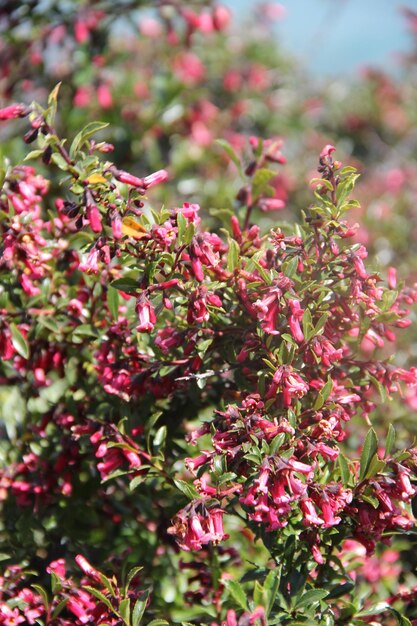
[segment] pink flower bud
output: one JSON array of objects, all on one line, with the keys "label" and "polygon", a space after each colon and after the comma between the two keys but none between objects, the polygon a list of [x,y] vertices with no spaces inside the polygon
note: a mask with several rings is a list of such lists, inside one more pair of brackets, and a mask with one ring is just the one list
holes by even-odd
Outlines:
[{"label": "pink flower bud", "polygon": [[145,188],[144,180],[133,175],[127,172],[120,170],[115,169],[117,168],[112,168],[111,170],[114,176],[119,182],[139,188]]},{"label": "pink flower bud", "polygon": [[0,109],[0,121],[4,121],[6,120],[24,117],[30,113],[31,109],[26,105],[22,103],[16,103],[4,108]]},{"label": "pink flower bud", "polygon": [[395,289],[397,284],[397,273],[395,268],[393,267],[389,267],[388,270],[388,285],[390,289]]},{"label": "pink flower bud", "polygon": [[259,201],[259,208],[264,212],[274,211],[277,210],[281,210],[286,207],[285,206],[285,202],[283,200],[276,198],[264,198]]},{"label": "pink flower bud", "polygon": [[166,170],[162,169],[144,178],[143,183],[144,188],[147,189],[166,181],[168,178],[168,173]]},{"label": "pink flower bud", "polygon": [[97,233],[102,231],[101,215],[99,210],[96,204],[89,204],[87,207],[87,217],[91,227],[93,231]]},{"label": "pink flower bud", "polygon": [[229,25],[231,18],[231,14],[228,8],[222,5],[214,7],[212,16],[214,28],[219,31],[223,30]]},{"label": "pink flower bud", "polygon": [[99,572],[87,561],[83,555],[78,555],[74,558],[77,564],[83,572],[86,575],[93,580],[99,583],[102,583],[101,576]]}]

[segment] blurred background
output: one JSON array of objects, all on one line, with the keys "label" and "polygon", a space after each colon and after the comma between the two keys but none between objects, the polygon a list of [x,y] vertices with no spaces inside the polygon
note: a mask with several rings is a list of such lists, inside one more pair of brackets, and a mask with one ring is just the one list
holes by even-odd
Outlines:
[{"label": "blurred background", "polygon": [[[394,73],[399,71],[400,56],[410,48],[411,40],[401,13],[405,3],[397,0],[317,0],[284,0],[280,3],[282,7],[282,15],[277,14],[275,29],[277,38],[284,47],[303,62],[316,77],[333,77],[341,73],[355,73],[362,67],[371,65]],[[253,0],[226,0],[226,4],[233,10],[235,18],[249,12],[253,6]],[[406,4],[409,9],[417,9],[417,0],[409,0]]]}]

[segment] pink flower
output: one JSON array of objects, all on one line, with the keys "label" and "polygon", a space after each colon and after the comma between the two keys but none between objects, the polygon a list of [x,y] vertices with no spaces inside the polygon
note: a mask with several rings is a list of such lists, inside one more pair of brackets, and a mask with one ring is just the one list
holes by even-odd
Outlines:
[{"label": "pink flower", "polygon": [[99,257],[99,251],[95,246],[89,253],[85,262],[80,263],[79,267],[80,271],[88,273],[98,273],[99,269],[99,263],[98,265]]},{"label": "pink flower", "polygon": [[[178,512],[173,521],[173,525],[168,529],[168,533],[174,535],[178,544],[183,550],[190,551],[200,550],[203,544],[211,542],[218,543],[229,536],[224,533],[223,522],[223,512],[220,508],[208,509],[203,505],[196,503],[192,503]],[[196,511],[197,507],[202,508],[203,512],[198,514]]]},{"label": "pink flower", "polygon": [[189,223],[193,223],[197,226],[201,220],[198,214],[200,207],[198,204],[191,204],[185,201],[182,208],[176,208],[173,210],[176,214],[181,213],[186,219]]},{"label": "pink flower", "polygon": [[107,84],[101,83],[97,88],[97,97],[99,104],[103,109],[107,109],[111,108],[113,104],[113,100],[111,92]]},{"label": "pink flower", "polygon": [[5,121],[11,119],[25,117],[30,113],[31,109],[26,105],[22,103],[17,103],[8,106],[4,108],[0,109],[0,121]]},{"label": "pink flower", "polygon": [[336,149],[333,145],[329,144],[327,144],[322,150],[320,154],[320,156],[321,158],[330,157],[331,155]]},{"label": "pink flower", "polygon": [[261,323],[262,329],[269,334],[279,334],[277,327],[278,317],[281,309],[280,304],[280,298],[282,294],[281,290],[278,288],[272,288],[266,296],[261,299],[256,300],[253,304],[253,306]]},{"label": "pink flower", "polygon": [[270,386],[266,395],[266,399],[273,398],[279,390],[283,395],[284,406],[287,407],[291,406],[293,398],[300,398],[308,392],[309,388],[307,384],[298,373],[294,372],[290,366],[281,366],[276,371],[274,375]]},{"label": "pink flower", "polygon": [[141,295],[138,299],[136,303],[136,311],[139,317],[139,324],[135,329],[139,332],[151,332],[153,329],[156,322],[156,318],[155,311],[153,306],[149,300],[145,295]]},{"label": "pink flower", "polygon": [[304,312],[301,308],[300,304],[298,300],[289,300],[289,306],[291,310],[291,314],[289,318],[289,324],[291,333],[294,338],[298,343],[302,343],[304,340],[304,336],[300,326],[300,321],[302,320]]},{"label": "pink flower", "polygon": [[306,525],[312,524],[313,525],[320,525],[324,524],[324,520],[318,516],[317,512],[311,499],[307,498],[300,499],[300,508],[303,513],[304,519],[303,523]]},{"label": "pink flower", "polygon": [[179,79],[186,85],[193,86],[202,81],[205,75],[205,69],[203,64],[199,58],[193,52],[181,52],[176,58],[173,65],[175,73]]},{"label": "pink flower", "polygon": [[46,571],[49,573],[54,573],[60,578],[65,578],[66,573],[65,560],[63,559],[59,559],[54,561],[53,561],[47,566]]}]

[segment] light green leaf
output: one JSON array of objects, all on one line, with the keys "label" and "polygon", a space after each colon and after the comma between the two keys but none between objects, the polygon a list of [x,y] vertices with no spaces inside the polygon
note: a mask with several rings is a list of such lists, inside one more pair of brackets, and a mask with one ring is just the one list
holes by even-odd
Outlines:
[{"label": "light green leaf", "polygon": [[386,439],[385,446],[385,458],[389,457],[391,453],[393,446],[395,442],[395,435],[396,437],[395,429],[391,423],[389,427]]},{"label": "light green leaf", "polygon": [[29,345],[27,341],[23,336],[17,326],[13,323],[10,324],[10,329],[12,337],[12,342],[13,346],[20,356],[26,359],[28,359],[30,355]]},{"label": "light green leaf", "polygon": [[239,158],[232,147],[229,142],[223,139],[217,139],[215,143],[221,147],[222,147],[232,161],[236,166],[241,176],[243,177],[243,173],[241,163]]},{"label": "light green leaf", "polygon": [[227,580],[225,583],[226,589],[236,602],[243,610],[248,611],[247,595],[242,586],[236,581],[231,580]]},{"label": "light green leaf", "polygon": [[227,258],[227,269],[232,273],[238,266],[239,261],[240,249],[239,244],[233,239],[229,239],[229,248]]}]

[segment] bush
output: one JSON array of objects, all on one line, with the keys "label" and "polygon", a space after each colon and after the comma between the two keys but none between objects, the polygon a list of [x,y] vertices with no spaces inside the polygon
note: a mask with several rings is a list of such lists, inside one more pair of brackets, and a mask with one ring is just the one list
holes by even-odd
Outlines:
[{"label": "bush", "polygon": [[[196,90],[189,89],[190,68],[201,68],[189,47],[197,37],[214,37],[205,54],[220,59],[219,45],[234,47],[218,30],[225,25],[229,15],[219,7],[195,13],[162,5],[166,33],[157,37],[165,56],[174,45],[173,68],[183,59],[174,99],[181,103],[181,125],[193,111],[198,115],[175,136],[169,120],[165,129],[158,128],[160,109],[151,96],[142,147],[130,137],[122,91],[110,127],[71,107],[71,81],[79,81],[80,69],[63,85],[58,108],[59,84],[49,95],[47,109],[36,102],[9,105],[0,110],[0,120],[29,119],[10,123],[2,175],[0,202],[2,235],[0,340],[3,426],[1,485],[3,520],[0,536],[3,561],[0,623],[81,624],[261,624],[410,624],[417,581],[412,574],[413,510],[416,453],[407,428],[400,427],[398,436],[383,414],[391,397],[389,420],[399,419],[412,405],[417,378],[406,351],[410,309],[417,297],[416,289],[397,283],[395,268],[389,268],[387,286],[365,262],[367,252],[348,213],[360,214],[360,204],[352,199],[358,171],[334,159],[335,147],[325,144],[308,194],[303,188],[306,164],[294,157],[292,176],[286,180],[281,138],[244,137],[232,128],[214,149],[200,141],[209,126]],[[76,11],[64,15],[58,2],[55,19],[75,20],[61,32],[72,55],[74,40],[85,45],[83,61],[88,67],[97,28],[114,18],[111,7],[93,23]],[[292,189],[299,208],[290,223],[268,224],[268,217],[286,211],[286,187],[298,166],[300,174]],[[56,37],[57,23],[37,39],[30,30],[28,53]],[[116,160],[121,126],[131,146],[125,159]],[[162,87],[164,110],[172,79],[149,78],[156,91]],[[193,190],[185,201],[177,199],[191,171],[196,176]],[[217,202],[210,219],[196,202],[200,188],[204,205]],[[194,145],[201,146],[196,159],[176,160]],[[201,83],[216,98],[224,97],[223,87]],[[35,72],[30,78],[29,93],[44,79]],[[27,153],[16,145],[22,125]],[[129,64],[120,73],[121,82],[132,79]],[[229,184],[236,198],[225,208]],[[165,143],[170,146],[153,157],[152,149]],[[401,348],[396,361],[389,344]],[[238,106],[231,88],[231,110]],[[9,92],[25,84],[9,83]],[[12,6],[6,18],[17,19]],[[162,166],[170,159],[170,176]]]}]

